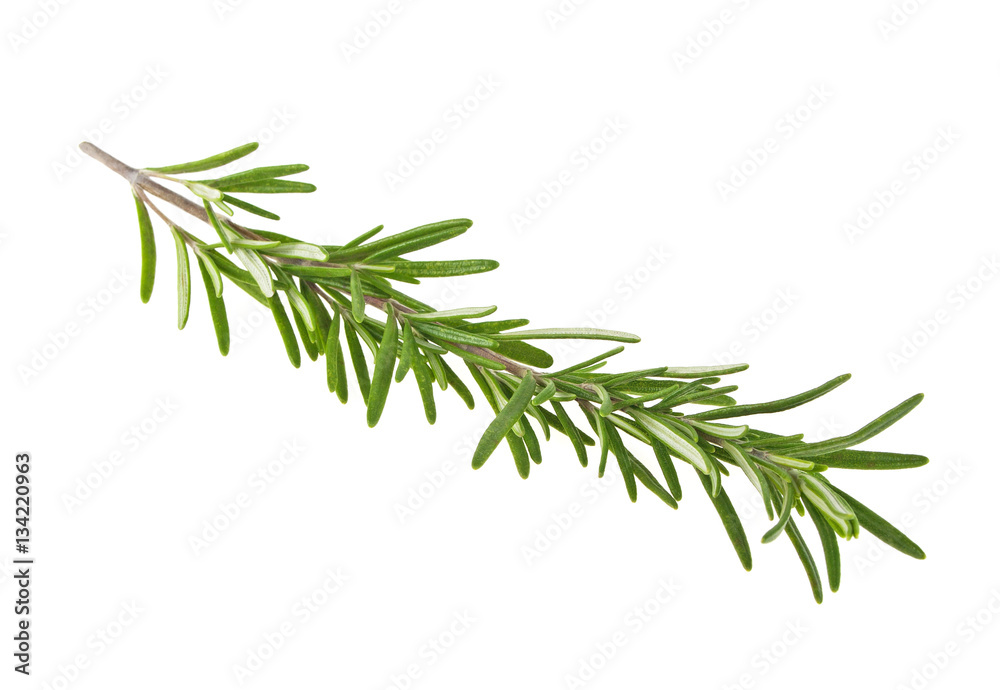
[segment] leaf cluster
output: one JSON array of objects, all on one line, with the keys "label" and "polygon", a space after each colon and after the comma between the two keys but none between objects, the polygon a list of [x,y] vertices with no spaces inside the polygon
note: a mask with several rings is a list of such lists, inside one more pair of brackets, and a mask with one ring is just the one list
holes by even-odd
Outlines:
[{"label": "leaf cluster", "polygon": [[[922,466],[928,459],[919,455],[856,449],[910,412],[923,398],[916,394],[851,434],[818,442],[807,442],[802,434],[778,435],[751,427],[753,417],[790,410],[829,393],[851,378],[845,374],[797,395],[762,403],[738,404],[728,378],[747,366],[661,367],[609,373],[605,366],[625,348],[621,344],[585,361],[552,372],[553,357],[537,342],[556,339],[595,339],[627,344],[638,342],[638,337],[625,332],[575,328],[526,329],[527,319],[492,319],[496,306],[436,310],[401,291],[401,285],[418,284],[422,279],[480,273],[498,268],[495,260],[414,260],[410,255],[462,235],[472,224],[466,218],[443,221],[384,236],[380,225],[341,245],[316,245],[270,231],[252,230],[232,221],[233,207],[274,221],[278,217],[233,195],[313,191],[314,186],[283,178],[308,170],[303,164],[257,168],[215,179],[186,180],[175,176],[219,168],[253,151],[253,144],[194,162],[138,171],[133,185],[142,249],[141,299],[146,302],[152,293],[156,258],[150,208],[168,224],[177,247],[178,327],[186,325],[191,299],[189,251],[194,254],[202,277],[221,353],[229,352],[229,333],[223,291],[225,280],[269,308],[291,364],[300,367],[303,350],[310,361],[325,358],[327,388],[346,404],[349,377],[354,377],[366,407],[369,427],[378,424],[392,389],[412,374],[429,424],[437,421],[436,391],[453,391],[472,410],[478,394],[495,415],[473,453],[472,466],[479,469],[505,444],[521,478],[542,462],[542,443],[555,433],[567,438],[583,468],[596,459],[598,476],[603,476],[612,457],[631,501],[638,500],[640,486],[673,510],[682,499],[681,473],[694,474],[716,511],[744,569],[752,569],[750,540],[725,488],[726,478],[742,474],[760,496],[771,524],[760,540],[766,544],[786,535],[800,558],[816,601],[823,598],[822,577],[795,518],[808,518],[816,530],[824,556],[828,588],[837,591],[841,575],[839,541],[857,538],[863,529],[906,555],[923,559],[923,551],[895,527],[832,483],[827,470],[893,470]],[[171,221],[145,193],[153,177],[180,184],[201,201],[205,220],[220,240],[207,244]]]}]

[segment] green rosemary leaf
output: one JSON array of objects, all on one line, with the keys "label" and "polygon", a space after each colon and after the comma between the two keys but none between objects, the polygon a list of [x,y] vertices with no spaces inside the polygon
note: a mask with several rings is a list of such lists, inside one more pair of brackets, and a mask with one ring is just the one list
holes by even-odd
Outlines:
[{"label": "green rosemary leaf", "polygon": [[[707,377],[686,382],[678,387],[668,395],[664,396],[660,403],[653,407],[654,410],[669,409],[674,406],[676,400],[681,400],[692,393],[708,390],[710,385],[717,383],[721,380],[716,377]],[[713,388],[713,395],[715,393]]]},{"label": "green rosemary leaf", "polygon": [[436,420],[436,405],[434,400],[433,387],[434,380],[433,375],[423,356],[419,352],[415,352],[411,361],[411,365],[421,398],[425,413],[425,417],[429,424],[434,424]]},{"label": "green rosemary leaf", "polygon": [[707,423],[692,419],[687,419],[687,423],[696,428],[718,438],[733,439],[737,439],[743,437],[749,429],[748,425],[735,426]]},{"label": "green rosemary leaf", "polygon": [[291,165],[270,166],[260,167],[237,173],[213,180],[200,180],[201,183],[222,191],[228,191],[232,188],[251,183],[266,181],[307,171],[310,166],[302,164],[289,164]]},{"label": "green rosemary leaf", "polygon": [[339,313],[335,311],[332,317],[326,341],[325,356],[326,360],[327,382],[328,388],[330,392],[339,391],[338,380],[345,373],[339,370],[342,368],[342,355],[340,342],[339,338],[340,334],[340,318]]},{"label": "green rosemary leaf", "polygon": [[219,154],[202,159],[186,163],[168,166],[145,168],[149,170],[165,174],[178,174],[198,172],[215,168],[221,167],[241,158],[256,150],[259,146],[258,142],[250,142]]},{"label": "green rosemary leaf", "polygon": [[[196,252],[200,269],[206,289],[211,316],[220,352],[224,356],[228,354],[230,346],[230,337],[228,321],[225,304],[221,292],[221,287],[217,292],[216,283],[218,270],[209,258],[200,252]],[[215,270],[215,275],[209,267]]]},{"label": "green rosemary leaf", "polygon": [[286,272],[294,275],[310,279],[330,279],[343,278],[352,275],[352,269],[346,267],[287,264],[283,267]]},{"label": "green rosemary leaf", "polygon": [[219,269],[208,253],[203,251],[196,245],[193,250],[198,260],[207,270],[211,280],[213,294],[217,297],[221,297],[223,290],[223,281]]},{"label": "green rosemary leaf", "polygon": [[371,391],[368,399],[367,420],[369,427],[375,427],[382,413],[392,381],[393,369],[395,365],[398,340],[398,326],[393,308],[390,304],[387,309],[387,320],[379,347],[374,360]]},{"label": "green rosemary leaf", "polygon": [[755,489],[761,496],[766,508],[768,519],[772,520],[774,516],[771,501],[769,485],[761,473],[756,463],[749,459],[739,446],[723,441],[722,447],[743,471]]},{"label": "green rosemary leaf", "polygon": [[496,341],[484,335],[468,333],[462,330],[434,323],[413,323],[415,329],[425,337],[431,337],[448,342],[492,349],[497,345]]},{"label": "green rosemary leaf", "polygon": [[[292,317],[306,353],[311,361],[316,361],[318,357],[318,349],[308,328],[298,310],[293,307],[292,312]],[[289,297],[294,292],[288,292]]]},{"label": "green rosemary leaf", "polygon": [[588,459],[584,442],[580,431],[572,421],[565,409],[560,403],[552,401],[551,405],[558,421],[558,425],[553,425],[569,438],[582,467],[587,467]]},{"label": "green rosemary leaf", "polygon": [[[510,433],[525,411],[530,402],[535,390],[535,382],[531,372],[525,374],[514,393],[500,411],[497,416],[485,431],[477,446],[472,458],[472,468],[477,469],[483,465],[499,444],[502,439]],[[513,452],[515,444],[511,443]]]},{"label": "green rosemary leaf", "polygon": [[289,359],[293,366],[297,368],[301,365],[301,356],[298,344],[290,322],[278,294],[273,294],[268,300],[272,314],[279,331]]},{"label": "green rosemary leaf", "polygon": [[781,512],[777,522],[773,527],[766,532],[762,538],[762,543],[769,543],[775,540],[784,530],[790,519],[791,514],[796,498],[794,486],[789,482],[784,482],[784,489],[781,501]]},{"label": "green rosemary leaf", "polygon": [[631,452],[629,455],[631,468],[636,478],[638,478],[643,485],[666,504],[672,508],[676,509],[678,505],[675,499],[659,482],[656,478]]},{"label": "green rosemary leaf", "polygon": [[836,534],[828,522],[813,504],[809,501],[804,501],[805,507],[819,534],[826,564],[829,587],[832,592],[837,592],[840,586],[841,572],[841,563],[839,546]]},{"label": "green rosemary leaf", "polygon": [[404,321],[402,336],[402,345],[399,363],[396,370],[395,379],[397,383],[402,381],[405,377],[410,368],[412,358],[416,348],[416,345],[409,321]]},{"label": "green rosemary leaf", "polygon": [[156,263],[156,255],[155,240],[151,220],[145,204],[138,194],[133,193],[138,217],[140,232],[141,257],[140,298],[143,303],[147,303],[150,299],[154,283]]},{"label": "green rosemary leaf", "polygon": [[689,367],[670,367],[666,368],[664,375],[670,378],[691,379],[719,376],[740,372],[745,370],[750,366],[747,364],[731,364],[733,365]]},{"label": "green rosemary leaf", "polygon": [[707,420],[737,417],[778,412],[794,408],[816,399],[838,387],[850,379],[851,374],[843,374],[811,390],[786,398],[769,402],[753,404],[737,405],[721,409],[708,410],[691,415],[691,417]]},{"label": "green rosemary leaf", "polygon": [[227,194],[223,194],[222,202],[223,201],[255,215],[276,221],[281,219],[278,215],[250,203]]},{"label": "green rosemary leaf", "polygon": [[331,258],[338,260],[353,261],[362,259],[374,261],[384,258],[391,258],[431,246],[463,234],[473,223],[467,219],[455,219],[421,226],[374,241],[364,245],[331,251]]},{"label": "green rosemary leaf", "polygon": [[505,437],[512,454],[518,474],[522,479],[527,479],[530,472],[530,459],[525,446],[523,439],[511,431]]},{"label": "green rosemary leaf", "polygon": [[467,332],[491,334],[522,327],[529,324],[529,319],[509,319],[507,320],[485,321],[465,325],[464,328]]},{"label": "green rosemary leaf", "polygon": [[244,269],[239,267],[224,255],[218,253],[212,252],[211,257],[221,273],[232,280],[234,284],[251,296],[265,307],[269,308],[268,298],[262,293],[252,275]]},{"label": "green rosemary leaf", "polygon": [[360,273],[352,270],[350,274],[350,285],[352,313],[355,320],[359,323],[363,322],[365,318],[365,307],[364,294],[362,289]]},{"label": "green rosemary leaf", "polygon": [[240,184],[229,184],[224,187],[217,187],[213,184],[213,188],[229,193],[262,193],[266,194],[279,193],[310,193],[316,190],[316,186],[309,183],[279,179],[266,179],[257,181],[247,182]]},{"label": "green rosemary leaf", "polygon": [[[475,401],[470,391],[463,381],[458,376],[454,370],[445,361],[443,364],[449,385],[459,396],[470,410],[475,408]],[[546,439],[548,436],[546,426]]]},{"label": "green rosemary leaf", "polygon": [[301,242],[295,242],[291,243],[279,243],[267,249],[266,253],[272,256],[317,261],[326,261],[328,257],[327,252],[320,246],[313,244]]},{"label": "green rosemary leaf", "polygon": [[533,398],[532,403],[535,406],[539,406],[550,400],[557,390],[554,381],[549,380],[543,389]]},{"label": "green rosemary leaf", "polygon": [[527,408],[527,414],[535,418],[542,430],[545,440],[548,441],[551,439],[551,433],[550,426],[546,417],[539,408],[538,408],[533,404]]},{"label": "green rosemary leaf", "polygon": [[455,260],[451,261],[385,261],[384,263],[394,267],[393,277],[403,276],[414,277],[447,277],[468,275],[492,271],[499,266],[498,262],[491,260]]},{"label": "green rosemary leaf", "polygon": [[803,434],[797,434],[792,436],[776,436],[759,439],[755,439],[749,442],[752,447],[760,450],[777,451],[782,451],[801,446],[801,441],[804,436]]},{"label": "green rosemary leaf", "polygon": [[625,332],[586,328],[552,328],[548,329],[539,329],[496,334],[494,337],[498,340],[562,339],[587,339],[636,343],[640,341],[639,337]]},{"label": "green rosemary leaf", "polygon": [[698,477],[721,519],[724,527],[744,569],[749,572],[752,568],[752,556],[749,543],[742,523],[732,504],[730,499],[724,489],[720,487],[716,494],[713,490],[712,479],[699,472]]},{"label": "green rosemary leaf", "polygon": [[316,326],[316,317],[311,306],[304,297],[293,284],[289,284],[286,289],[286,293],[290,303],[296,313],[300,316],[306,331],[311,332],[315,330]]},{"label": "green rosemary leaf", "polygon": [[495,415],[499,413],[500,408],[498,403],[494,397],[493,392],[486,380],[486,376],[480,368],[476,364],[466,361],[465,363],[477,385],[480,389]]},{"label": "green rosemary leaf", "polygon": [[308,303],[316,320],[316,326],[314,334],[318,337],[317,343],[321,352],[325,351],[326,343],[326,335],[329,329],[331,320],[330,315],[320,298],[317,292],[317,288],[303,279],[299,278],[299,291],[304,297]]},{"label": "green rosemary leaf", "polygon": [[817,459],[824,465],[831,468],[871,470],[893,470],[919,467],[928,464],[928,458],[921,455],[904,454],[885,452],[853,450],[841,450],[821,455]]},{"label": "green rosemary leaf", "polygon": [[675,432],[688,440],[693,444],[697,444],[700,440],[700,436],[694,428],[687,424],[680,422],[675,417],[668,415],[661,415],[656,419]]},{"label": "green rosemary leaf", "polygon": [[233,247],[241,247],[255,250],[268,249],[279,246],[281,242],[274,240],[257,240],[249,239],[236,236],[238,237],[231,237],[230,242]]},{"label": "green rosemary leaf", "polygon": [[668,403],[672,407],[688,404],[693,404],[721,397],[725,400],[725,394],[736,391],[739,387],[735,385],[729,385],[716,388],[705,387],[704,390],[691,390],[682,395],[675,394]]},{"label": "green rosemary leaf", "polygon": [[[522,439],[529,455],[530,459],[536,464],[540,464],[542,461],[541,448],[537,437],[526,415],[523,415],[520,422],[523,432]],[[531,410],[530,406],[526,409]]]},{"label": "green rosemary leaf", "polygon": [[655,417],[640,410],[630,409],[629,413],[643,428],[662,442],[674,453],[680,458],[690,463],[704,475],[710,472],[707,455],[700,447],[684,438],[662,421],[663,417]]},{"label": "green rosemary leaf", "polygon": [[258,254],[254,251],[240,247],[235,247],[233,251],[234,254],[252,276],[264,296],[270,298],[274,293],[274,288],[272,276],[270,271]]},{"label": "green rosemary leaf", "polygon": [[875,436],[885,430],[907,414],[923,400],[923,394],[917,394],[877,418],[867,425],[852,434],[806,445],[796,451],[796,455],[800,457],[810,457],[838,451],[861,443],[866,440]]},{"label": "green rosemary leaf", "polygon": [[497,310],[497,306],[479,307],[474,307],[440,311],[433,311],[421,313],[411,313],[404,315],[407,320],[418,322],[437,322],[460,321],[465,319],[478,318],[486,316],[493,313]]},{"label": "green rosemary leaf", "polygon": [[551,366],[553,362],[552,356],[547,352],[531,345],[525,342],[517,341],[505,341],[499,343],[493,348],[496,353],[500,355],[529,366],[544,368]]},{"label": "green rosemary leaf", "polygon": [[682,490],[676,470],[667,447],[653,436],[651,443],[656,458],[669,490],[676,500],[680,501],[682,497]]},{"label": "green rosemary leaf", "polygon": [[448,386],[447,378],[443,366],[443,361],[437,353],[430,351],[425,351],[427,362],[438,385],[442,390],[446,390]]},{"label": "green rosemary leaf", "polygon": [[223,245],[229,253],[233,253],[233,246],[230,239],[228,230],[222,226],[210,202],[204,199],[203,204],[210,224],[218,235]]},{"label": "green rosemary leaf", "polygon": [[625,447],[617,431],[614,427],[610,426],[606,429],[608,434],[610,450],[615,456],[624,479],[628,496],[632,503],[637,502],[637,492],[636,479],[631,460],[631,455]]},{"label": "green rosemary leaf", "polygon": [[822,584],[818,569],[810,551],[793,520],[790,520],[787,525],[786,531],[806,571],[812,591],[816,603],[821,604],[823,600],[823,593]]},{"label": "green rosemary leaf", "polygon": [[367,362],[361,347],[357,331],[353,323],[348,319],[344,317],[344,332],[355,373],[363,399],[366,405],[368,404],[371,381],[369,375]]},{"label": "green rosemary leaf", "polygon": [[637,425],[633,424],[631,420],[627,420],[615,414],[613,414],[603,419],[605,419],[641,442],[647,444],[651,444],[651,436],[646,433]]},{"label": "green rosemary leaf", "polygon": [[618,346],[610,350],[597,356],[566,368],[552,373],[551,376],[559,376],[567,374],[587,368],[620,353],[625,349],[624,346]]},{"label": "green rosemary leaf", "polygon": [[922,549],[905,535],[883,518],[861,503],[838,488],[835,491],[845,500],[854,512],[861,526],[880,540],[904,554],[921,560],[926,557]]},{"label": "green rosemary leaf", "polygon": [[380,225],[356,237],[345,244],[338,249],[347,249],[355,247],[361,244],[376,235],[384,229],[384,225]]},{"label": "green rosemary leaf", "polygon": [[177,261],[178,318],[178,328],[182,330],[185,326],[189,315],[191,293],[190,274],[190,267],[186,244],[184,239],[175,227],[171,227],[171,232],[175,241]]}]

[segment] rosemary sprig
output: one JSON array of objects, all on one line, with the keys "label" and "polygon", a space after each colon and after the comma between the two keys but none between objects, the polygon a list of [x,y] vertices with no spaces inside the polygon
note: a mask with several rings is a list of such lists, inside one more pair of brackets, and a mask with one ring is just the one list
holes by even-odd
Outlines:
[{"label": "rosemary sprig", "polygon": [[[859,537],[862,528],[906,555],[922,560],[924,551],[889,523],[827,480],[827,468],[886,470],[926,465],[925,456],[853,449],[898,421],[921,401],[922,395],[913,396],[854,433],[816,443],[804,442],[802,435],[780,436],[727,420],[790,410],[828,393],[850,379],[847,373],[803,393],[766,403],[736,404],[733,385],[718,385],[723,378],[748,368],[744,365],[657,368],[617,373],[598,372],[623,346],[558,371],[546,372],[554,358],[532,342],[551,339],[593,339],[635,344],[639,337],[618,331],[574,328],[524,330],[526,319],[487,320],[496,306],[438,311],[398,290],[396,283],[417,284],[424,278],[466,275],[496,269],[494,260],[410,260],[409,255],[461,235],[472,225],[468,219],[448,220],[381,237],[381,225],[341,245],[319,245],[235,223],[233,207],[275,221],[279,216],[242,199],[242,195],[315,191],[312,185],[283,178],[306,171],[307,165],[261,167],[215,179],[188,179],[177,176],[215,169],[252,153],[258,145],[250,144],[201,160],[166,167],[135,169],[84,141],[80,149],[129,181],[138,213],[142,254],[140,296],[145,303],[153,291],[156,257],[150,210],[170,228],[178,253],[178,328],[186,325],[192,291],[188,249],[194,254],[204,283],[220,352],[229,352],[229,330],[223,293],[224,278],[271,310],[291,363],[300,366],[302,349],[312,361],[325,356],[328,388],[344,403],[348,398],[346,361],[349,357],[365,403],[369,427],[377,425],[393,384],[402,382],[412,370],[428,422],[436,421],[434,386],[455,391],[471,410],[475,398],[452,365],[460,360],[495,415],[473,454],[472,467],[479,468],[506,442],[521,478],[543,459],[536,427],[547,441],[553,430],[568,437],[582,466],[588,466],[588,447],[599,455],[598,476],[604,476],[609,455],[614,457],[631,501],[637,501],[639,483],[672,509],[683,496],[675,462],[691,466],[716,510],[745,570],[752,569],[750,542],[723,485],[732,468],[739,470],[761,496],[773,525],[761,538],[765,544],[787,534],[804,566],[817,603],[823,598],[820,575],[792,513],[811,517],[825,554],[829,590],[837,591],[840,581],[839,541]],[[210,226],[219,241],[205,242],[169,218],[152,196]],[[641,461],[634,448],[649,446],[664,482]],[[575,406],[586,423],[587,432],[569,413]],[[194,196],[186,196],[161,184],[170,183]]]}]

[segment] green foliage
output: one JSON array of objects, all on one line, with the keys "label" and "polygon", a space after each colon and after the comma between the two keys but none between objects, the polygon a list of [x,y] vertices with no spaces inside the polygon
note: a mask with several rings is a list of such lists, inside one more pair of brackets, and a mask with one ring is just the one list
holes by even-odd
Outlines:
[{"label": "green foliage", "polygon": [[[822,546],[830,591],[839,589],[841,570],[839,539],[852,540],[864,529],[906,555],[923,559],[924,552],[890,523],[828,481],[827,470],[892,470],[919,467],[928,461],[920,455],[854,449],[904,417],[923,399],[915,395],[851,434],[811,444],[798,435],[777,435],[727,420],[781,412],[815,400],[848,381],[846,374],[805,392],[765,403],[739,404],[730,396],[738,387],[721,381],[747,366],[661,367],[614,373],[599,372],[624,346],[548,373],[553,357],[527,340],[591,339],[635,344],[640,338],[624,332],[576,328],[525,329],[527,319],[482,320],[497,311],[495,305],[438,311],[399,291],[398,286],[434,277],[468,275],[498,268],[493,260],[412,260],[409,255],[463,234],[472,224],[466,219],[447,220],[384,236],[381,225],[341,245],[319,246],[270,231],[250,229],[231,220],[234,208],[274,221],[279,217],[235,196],[244,193],[311,192],[314,186],[282,178],[307,171],[307,165],[265,166],[215,179],[189,180],[173,176],[221,167],[252,152],[256,145],[247,145],[206,159],[160,168],[116,170],[131,180],[139,219],[142,256],[141,298],[148,301],[155,276],[155,247],[149,209],[169,224],[177,247],[179,328],[186,324],[191,292],[188,248],[194,253],[202,275],[220,351],[228,353],[229,337],[222,277],[270,309],[291,364],[300,367],[302,348],[310,359],[325,357],[327,387],[343,402],[348,401],[347,360],[349,356],[372,427],[380,421],[390,391],[412,372],[429,424],[437,419],[434,387],[453,390],[471,410],[475,398],[450,363],[460,358],[495,416],[473,453],[472,467],[481,468],[505,440],[521,477],[543,461],[536,423],[547,441],[553,430],[567,437],[582,467],[588,467],[588,446],[598,446],[598,476],[603,476],[609,455],[614,457],[631,501],[639,499],[640,486],[672,509],[677,507],[683,491],[675,460],[695,474],[708,495],[745,570],[752,568],[750,541],[723,485],[734,466],[760,495],[772,526],[761,537],[765,544],[787,534],[804,567],[815,600],[822,601],[820,573],[792,513],[809,514]],[[145,193],[155,188],[156,196],[188,211],[204,209],[202,220],[212,227],[220,242],[208,244],[172,223]],[[196,197],[196,203],[159,185],[154,178],[181,185]],[[584,418],[597,439],[583,432],[571,411]],[[641,460],[654,458],[663,481]],[[280,297],[281,291],[292,308],[291,321]]]}]

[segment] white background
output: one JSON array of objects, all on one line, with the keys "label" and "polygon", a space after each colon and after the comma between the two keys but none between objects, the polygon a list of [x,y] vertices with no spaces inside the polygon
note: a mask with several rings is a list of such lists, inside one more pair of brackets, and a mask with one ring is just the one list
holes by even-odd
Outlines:
[{"label": "white background", "polygon": [[[401,2],[51,2],[8,0],[2,16],[3,153],[0,270],[5,285],[3,462],[25,448],[34,456],[34,675],[25,680],[10,669],[15,589],[7,572],[1,585],[2,688],[239,687],[236,668],[286,623],[294,631],[243,687],[576,688],[583,663],[601,666],[581,687],[986,688],[996,683],[1000,576],[993,507],[999,471],[995,445],[996,249],[998,14],[996,3],[791,2],[635,2],[539,3]],[[228,298],[235,345],[225,360],[217,353],[204,299],[196,293],[188,329],[176,330],[173,247],[160,225],[158,282],[149,306],[138,301],[138,244],[134,210],[125,182],[73,150],[82,138],[98,139],[103,148],[134,166],[163,165],[207,155],[255,138],[264,142],[251,164],[309,163],[314,196],[271,199],[285,232],[316,241],[341,242],[381,222],[393,231],[456,216],[477,221],[470,233],[429,253],[434,257],[497,258],[496,273],[421,285],[417,295],[440,306],[500,304],[502,317],[529,316],[535,326],[598,324],[641,333],[643,341],[619,357],[618,366],[710,364],[734,348],[753,367],[738,377],[744,402],[787,396],[849,370],[856,378],[826,398],[763,424],[816,438],[849,432],[916,391],[928,394],[924,405],[867,447],[927,454],[931,465],[897,473],[831,473],[837,483],[906,530],[929,554],[923,563],[891,551],[868,535],[844,545],[844,586],[818,607],[788,540],[754,548],[754,572],[744,573],[692,472],[677,513],[644,492],[632,506],[613,470],[601,496],[563,438],[554,440],[526,483],[501,451],[478,473],[468,469],[471,449],[490,416],[440,392],[438,423],[427,427],[411,381],[395,389],[379,428],[368,430],[355,388],[346,407],[326,392],[321,363],[289,367],[276,331],[249,299]],[[749,505],[750,487],[734,476],[727,484],[755,545],[767,518]],[[242,491],[250,504],[198,554],[191,543]],[[3,471],[2,555],[13,558],[13,469]],[[296,603],[318,592],[322,603],[306,621]],[[533,201],[547,206],[520,230],[515,220]],[[441,142],[420,161],[419,144],[438,128]],[[346,581],[329,597],[321,592],[328,571]],[[399,512],[417,490],[428,496],[411,515]],[[87,478],[98,487],[76,505],[71,501]],[[115,452],[122,458],[106,478],[95,474]],[[281,470],[260,492],[253,474]],[[860,207],[878,217],[856,234]],[[293,442],[304,449],[282,464],[281,448]],[[568,353],[560,362],[596,353],[599,345]],[[563,170],[571,183],[546,198]]]}]

